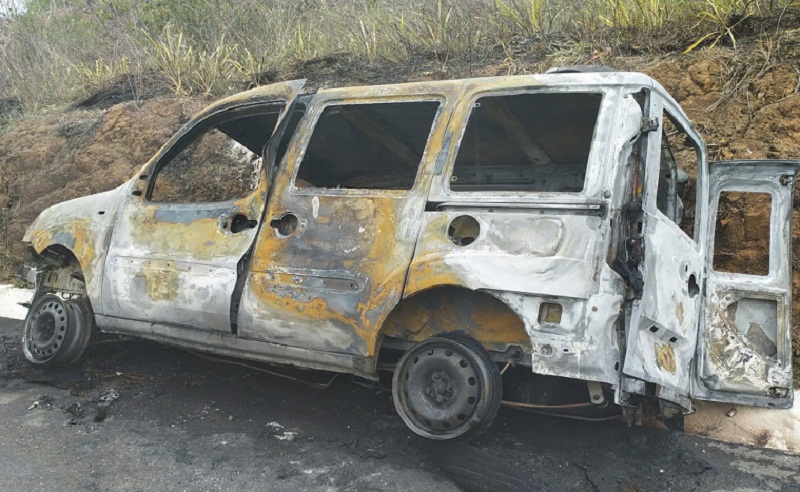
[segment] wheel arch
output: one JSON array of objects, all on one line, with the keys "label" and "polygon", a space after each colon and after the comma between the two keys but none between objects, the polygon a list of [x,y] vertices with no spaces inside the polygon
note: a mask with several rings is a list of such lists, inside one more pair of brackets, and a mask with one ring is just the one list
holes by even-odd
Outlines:
[{"label": "wheel arch", "polygon": [[34,256],[34,260],[38,265],[53,267],[62,267],[67,266],[73,263],[77,263],[83,271],[83,266],[74,252],[66,244],[55,242],[43,247],[37,251],[35,247],[30,247]]},{"label": "wheel arch", "polygon": [[374,354],[379,355],[384,340],[389,337],[416,343],[442,334],[459,333],[473,338],[489,351],[502,352],[514,346],[521,346],[526,353],[530,353],[530,339],[523,320],[505,301],[487,291],[470,289],[463,286],[451,284],[440,284],[422,290],[402,299],[395,306],[385,318],[375,339]]},{"label": "wheel arch", "polygon": [[92,278],[88,276],[86,266],[74,251],[64,244],[55,242],[44,247],[37,251],[33,248],[33,258],[38,270],[44,274],[36,288],[52,291],[68,292],[85,296],[91,304],[93,298],[89,288]]},{"label": "wheel arch", "polygon": [[[67,218],[60,224],[54,223],[55,219],[49,218],[46,222],[38,221],[31,226],[24,239],[33,251],[33,259],[39,268],[50,272],[65,270],[71,273],[79,273],[84,285],[82,294],[89,298],[96,310],[100,298],[106,248],[111,229],[105,222],[95,222]],[[70,287],[62,290],[67,292],[79,290],[73,282]],[[68,287],[63,281],[59,281],[62,287]]]}]

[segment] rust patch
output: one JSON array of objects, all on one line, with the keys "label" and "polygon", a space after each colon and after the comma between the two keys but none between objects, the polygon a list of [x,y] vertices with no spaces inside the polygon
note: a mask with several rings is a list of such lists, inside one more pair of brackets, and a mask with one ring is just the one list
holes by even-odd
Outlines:
[{"label": "rust patch", "polygon": [[276,288],[272,285],[262,281],[259,277],[255,277],[256,281],[252,282],[253,292],[261,303],[266,303],[258,307],[265,312],[280,313],[281,317],[300,320],[313,324],[316,320],[330,320],[338,325],[349,327],[360,338],[367,339],[367,333],[359,327],[358,320],[344,314],[329,306],[327,299],[320,297],[314,297],[310,299],[297,299],[298,295],[290,293],[284,288]]},{"label": "rust patch", "polygon": [[[373,356],[381,321],[399,299],[407,263],[411,256],[413,244],[409,240],[399,241],[404,199],[389,197],[340,197],[320,195],[316,196],[303,195],[287,197],[286,204],[307,222],[287,237],[278,237],[272,229],[264,228],[255,249],[252,267],[252,291],[258,302],[253,307],[258,318],[285,318],[310,323],[327,320],[347,329],[366,346],[365,356]],[[355,288],[347,294],[338,295],[335,302],[328,298],[331,293],[331,287],[298,285],[294,290],[280,285],[281,278],[288,276],[275,269],[287,269],[292,272],[314,272],[315,276],[333,279],[345,268],[360,284],[360,288]],[[315,197],[318,204],[318,214],[315,219],[310,210]]]},{"label": "rust patch", "polygon": [[222,232],[218,218],[200,218],[183,223],[161,222],[156,217],[156,213],[161,207],[155,204],[148,204],[131,218],[131,238],[135,244],[145,249],[163,252],[169,252],[177,257],[186,256],[198,260],[211,260],[221,257],[238,257],[253,239],[251,234],[226,235],[224,240],[220,240],[226,233]]},{"label": "rust patch", "polygon": [[488,348],[503,351],[510,345],[530,346],[530,340],[519,317],[506,305],[501,301],[488,294],[460,288],[445,287],[421,293],[405,300],[389,315],[382,331],[383,335],[415,342],[419,342],[443,333],[458,332],[467,333]]},{"label": "rust patch", "polygon": [[448,238],[448,230],[450,219],[447,214],[437,214],[438,216],[428,222],[420,234],[419,247],[423,249],[417,252],[409,268],[408,279],[403,296],[408,297],[433,287],[462,285],[464,281],[444,261],[444,257],[451,251],[458,248]]},{"label": "rust patch", "polygon": [[145,285],[145,289],[149,297],[154,301],[163,301],[172,302],[177,299],[180,283],[180,272],[176,269],[170,269],[168,264],[166,268],[153,268],[147,267],[142,269],[139,275],[143,280]]},{"label": "rust patch", "polygon": [[68,248],[74,254],[80,265],[87,281],[94,277],[95,271],[94,262],[96,258],[95,249],[96,235],[92,233],[91,224],[88,220],[73,219],[49,228],[32,230],[32,247],[39,253],[51,245],[60,244]]},{"label": "rust patch", "polygon": [[675,374],[677,370],[676,359],[672,345],[656,343],[655,348],[656,358],[658,366],[671,374]]}]

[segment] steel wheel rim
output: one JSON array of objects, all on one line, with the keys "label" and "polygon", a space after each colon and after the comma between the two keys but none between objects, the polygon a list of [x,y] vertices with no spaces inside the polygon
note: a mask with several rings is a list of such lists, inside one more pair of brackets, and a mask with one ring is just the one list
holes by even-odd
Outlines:
[{"label": "steel wheel rim", "polygon": [[58,354],[64,344],[69,322],[69,317],[66,307],[60,299],[51,299],[39,306],[36,312],[32,314],[25,324],[24,338],[23,342],[26,354],[38,361],[44,362],[52,359]]},{"label": "steel wheel rim", "polygon": [[482,360],[469,347],[454,341],[445,339],[434,339],[417,348],[412,348],[395,371],[393,390],[398,412],[408,426],[417,434],[432,439],[450,439],[462,435],[481,421],[486,404],[486,386],[490,374]]}]

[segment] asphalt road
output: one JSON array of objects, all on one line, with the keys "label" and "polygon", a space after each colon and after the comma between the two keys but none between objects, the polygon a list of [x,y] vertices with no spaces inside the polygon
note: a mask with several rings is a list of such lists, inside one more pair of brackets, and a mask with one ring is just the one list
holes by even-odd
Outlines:
[{"label": "asphalt road", "polygon": [[110,342],[96,345],[80,367],[52,372],[33,368],[24,361],[19,346],[21,321],[0,318],[0,491],[203,491],[210,490],[415,491],[488,490],[488,477],[499,478],[510,484],[504,490],[521,489],[557,491],[723,491],[800,490],[800,456],[708,440],[674,431],[646,428],[628,428],[619,422],[589,423],[520,413],[503,409],[488,433],[469,443],[433,443],[413,436],[394,413],[389,393],[341,375],[324,390],[307,383],[328,383],[331,373],[280,369],[282,373],[305,382],[270,375],[248,367],[212,361],[184,351],[148,342]]}]

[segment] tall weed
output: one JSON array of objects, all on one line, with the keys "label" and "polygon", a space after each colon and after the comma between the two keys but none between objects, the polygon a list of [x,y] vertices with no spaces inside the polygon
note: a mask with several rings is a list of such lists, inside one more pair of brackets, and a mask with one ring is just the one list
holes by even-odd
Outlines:
[{"label": "tall weed", "polygon": [[263,81],[266,73],[285,74],[295,63],[339,53],[368,62],[408,63],[421,57],[437,60],[443,67],[455,59],[507,58],[512,73],[516,56],[525,56],[524,44],[545,40],[541,62],[564,59],[582,62],[613,45],[636,44],[639,51],[659,35],[685,43],[686,52],[725,41],[735,47],[740,28],[753,16],[783,16],[800,8],[798,0],[270,0],[92,0],[29,0],[27,12],[0,17],[0,98],[21,99],[29,112],[75,100],[125,72],[159,74],[151,80],[168,80],[169,90],[177,94],[204,94],[219,95]]}]

